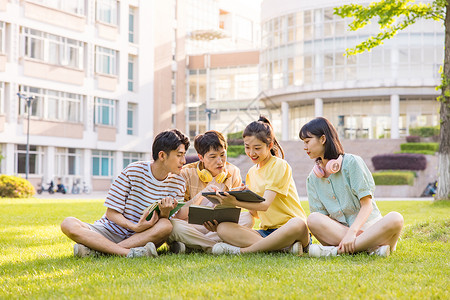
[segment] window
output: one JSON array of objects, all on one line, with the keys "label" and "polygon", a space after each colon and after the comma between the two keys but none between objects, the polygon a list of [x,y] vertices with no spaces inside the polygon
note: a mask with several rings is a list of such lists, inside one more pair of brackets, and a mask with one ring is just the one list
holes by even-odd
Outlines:
[{"label": "window", "polygon": [[5,53],[5,33],[6,35],[5,28],[5,24],[4,22],[0,22],[0,53]]},{"label": "window", "polygon": [[123,155],[123,168],[127,167],[130,163],[138,161],[142,161],[144,158],[144,154],[142,153],[128,152],[124,152]]},{"label": "window", "polygon": [[56,148],[56,174],[57,176],[80,175],[80,171],[79,167],[81,163],[81,155],[79,150],[74,148]]},{"label": "window", "polygon": [[[55,120],[67,122],[75,122],[79,123],[83,121],[82,114],[82,110],[83,96],[78,94],[68,93],[59,91],[42,89],[26,86],[20,86],[19,89],[21,94],[25,95],[27,97],[31,96],[34,97],[31,106],[31,116],[33,116],[48,120]],[[27,114],[27,103],[25,99],[20,99],[19,111],[21,115]]]},{"label": "window", "polygon": [[117,55],[117,51],[111,49],[98,46],[96,48],[96,72],[99,73],[107,74],[112,75],[117,75],[116,69]]},{"label": "window", "polygon": [[128,135],[132,135],[135,133],[134,130],[136,105],[134,104],[130,104],[129,102],[128,106],[127,115],[127,133]]},{"label": "window", "polygon": [[24,42],[24,56],[26,57],[44,61],[51,64],[63,66],[68,66],[80,69],[83,69],[83,43],[79,41],[46,33],[28,28],[22,28],[22,35]]},{"label": "window", "polygon": [[129,33],[128,38],[129,42],[134,43],[135,35],[135,9],[131,7],[129,7]]},{"label": "window", "polygon": [[136,67],[134,56],[130,55],[128,55],[128,91],[134,91],[134,87],[135,69],[135,65]]},{"label": "window", "polygon": [[[42,163],[43,155],[39,147],[30,144],[29,149],[29,174],[40,174],[41,167]],[[26,174],[26,151],[27,145],[17,145],[16,150],[16,168],[15,172],[19,174]]]},{"label": "window", "polygon": [[95,101],[95,123],[104,125],[113,126],[115,125],[116,100],[113,100],[101,98],[96,98]]},{"label": "window", "polygon": [[101,151],[96,150],[92,151],[92,175],[95,176],[104,176],[109,177],[113,176],[113,166],[114,162],[113,153],[112,151]]},{"label": "window", "polygon": [[103,22],[110,24],[116,25],[118,24],[117,19],[117,15],[118,5],[116,0],[97,0],[97,4],[96,11],[97,20]]},{"label": "window", "polygon": [[82,15],[84,15],[84,0],[33,0],[42,4],[51,7],[68,12],[75,14]]}]

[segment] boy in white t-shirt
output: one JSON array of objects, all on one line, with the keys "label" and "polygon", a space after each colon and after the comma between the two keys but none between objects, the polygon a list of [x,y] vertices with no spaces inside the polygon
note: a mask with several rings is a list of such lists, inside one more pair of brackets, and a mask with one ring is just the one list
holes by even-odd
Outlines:
[{"label": "boy in white t-shirt", "polygon": [[[79,257],[98,255],[103,253],[130,257],[157,256],[156,248],[166,241],[172,230],[172,225],[168,219],[170,211],[177,205],[177,199],[183,199],[185,191],[185,180],[179,175],[182,167],[185,162],[185,155],[189,145],[189,139],[182,133],[175,129],[162,132],[155,137],[152,148],[153,162],[145,161],[132,163],[125,168],[112,184],[104,204],[107,208],[105,215],[93,224],[87,224],[73,217],[66,218],[61,225],[61,231],[78,244],[74,245],[74,256]],[[149,213],[143,211],[154,202],[159,202],[160,214],[154,214],[150,221],[145,220]]]}]

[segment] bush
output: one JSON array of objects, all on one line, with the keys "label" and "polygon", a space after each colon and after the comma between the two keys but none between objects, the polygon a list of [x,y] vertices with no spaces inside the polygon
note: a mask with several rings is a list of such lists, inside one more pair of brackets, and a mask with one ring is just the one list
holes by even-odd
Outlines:
[{"label": "bush", "polygon": [[436,152],[439,150],[439,143],[404,143],[400,145],[401,150],[404,151],[417,151],[424,150]]},{"label": "bush", "polygon": [[31,183],[27,180],[16,176],[0,175],[0,197],[17,198],[27,198],[31,197],[36,193],[35,189]]},{"label": "bush", "polygon": [[372,158],[372,162],[375,170],[422,170],[426,169],[427,162],[425,155],[421,154],[405,153],[400,153],[396,154],[389,154],[377,155]]},{"label": "bush", "polygon": [[416,143],[420,142],[420,136],[410,136],[412,135],[406,137],[407,144],[408,143]]},{"label": "bush", "polygon": [[240,139],[242,139],[243,131],[239,131],[239,132],[232,133],[228,133],[227,136],[227,140]]},{"label": "bush", "polygon": [[231,139],[227,140],[227,144],[230,145],[243,145],[244,143],[243,139],[241,138],[239,139]]},{"label": "bush", "polygon": [[383,171],[381,172],[377,172],[372,174],[376,185],[408,185],[413,186],[414,184],[415,173],[411,171]]},{"label": "bush", "polygon": [[420,127],[410,128],[409,131],[410,135],[418,136],[423,137],[428,137],[439,136],[439,130],[440,132],[439,126],[423,126],[425,127]]},{"label": "bush", "polygon": [[244,145],[229,145],[227,151],[227,156],[230,157],[237,157],[240,155],[245,155],[245,149]]}]

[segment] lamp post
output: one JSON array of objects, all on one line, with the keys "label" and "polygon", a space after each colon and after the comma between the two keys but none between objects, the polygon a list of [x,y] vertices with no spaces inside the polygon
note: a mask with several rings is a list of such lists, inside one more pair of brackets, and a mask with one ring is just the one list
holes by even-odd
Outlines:
[{"label": "lamp post", "polygon": [[31,113],[30,109],[32,101],[36,99],[32,96],[26,97],[25,95],[18,93],[17,94],[19,98],[19,99],[23,99],[27,101],[27,110],[28,114],[27,119],[27,136],[26,155],[26,178],[28,181],[29,167],[29,135],[30,117]]},{"label": "lamp post", "polygon": [[211,130],[211,116],[212,114],[216,114],[217,113],[217,109],[212,109],[206,108],[205,110],[207,122],[206,127],[207,125],[206,130],[208,130],[206,131]]}]

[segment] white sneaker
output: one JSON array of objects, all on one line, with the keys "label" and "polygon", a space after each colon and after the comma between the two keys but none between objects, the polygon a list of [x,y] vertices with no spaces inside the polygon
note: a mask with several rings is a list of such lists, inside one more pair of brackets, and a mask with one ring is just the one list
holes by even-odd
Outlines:
[{"label": "white sneaker", "polygon": [[309,247],[309,252],[308,252],[310,257],[324,257],[337,256],[337,251],[338,247],[332,246],[325,246],[317,244],[311,244]]},{"label": "white sneaker", "polygon": [[371,255],[375,255],[383,257],[388,257],[390,254],[390,246],[388,245],[383,245],[378,247],[373,251],[368,254]]},{"label": "white sneaker", "polygon": [[127,254],[127,258],[142,257],[156,257],[158,256],[156,248],[153,242],[149,242],[143,247],[139,247],[131,248],[129,253]]},{"label": "white sneaker", "polygon": [[302,255],[303,253],[303,247],[301,243],[302,242],[296,242],[290,247],[289,252],[295,255]]},{"label": "white sneaker", "polygon": [[212,250],[212,254],[217,255],[225,254],[240,255],[240,248],[226,243],[217,243],[213,246]]},{"label": "white sneaker", "polygon": [[101,256],[102,254],[101,252],[94,250],[82,244],[77,243],[77,244],[74,245],[74,256],[77,257],[83,258],[84,257],[94,257]]},{"label": "white sneaker", "polygon": [[174,241],[168,245],[169,247],[169,251],[176,254],[182,254],[186,253],[186,247],[184,243],[178,241]]}]

